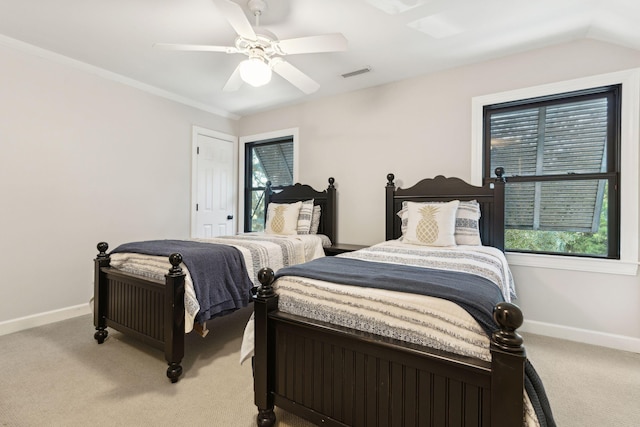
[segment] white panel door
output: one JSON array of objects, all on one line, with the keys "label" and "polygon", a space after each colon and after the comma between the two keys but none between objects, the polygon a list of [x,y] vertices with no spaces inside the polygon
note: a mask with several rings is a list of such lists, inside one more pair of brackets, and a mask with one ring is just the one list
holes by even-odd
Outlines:
[{"label": "white panel door", "polygon": [[234,214],[235,210],[234,201],[234,142],[199,133],[196,137],[197,148],[196,155],[196,192],[195,237],[206,238],[234,234]]}]

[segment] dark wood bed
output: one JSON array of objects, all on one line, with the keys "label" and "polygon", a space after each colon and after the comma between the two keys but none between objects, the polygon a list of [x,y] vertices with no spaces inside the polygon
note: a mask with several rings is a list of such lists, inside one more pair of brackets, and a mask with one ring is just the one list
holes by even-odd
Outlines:
[{"label": "dark wood bed", "polygon": [[[519,307],[509,303],[501,303],[495,307],[493,316],[497,326],[491,338],[491,362],[485,362],[284,313],[278,310],[278,296],[272,288],[274,272],[263,268],[259,278],[262,285],[258,291],[255,303],[255,341],[254,374],[255,402],[258,409],[257,424],[262,427],[275,424],[274,405],[304,418],[318,425],[349,426],[476,426],[511,427],[523,425],[523,396],[526,358],[522,339],[515,330],[524,322]],[[419,202],[457,200],[478,200],[482,210],[480,229],[483,243],[504,249],[504,182],[499,169],[496,181],[481,187],[472,186],[459,179],[440,176],[433,179],[426,179],[407,189],[395,188],[393,173],[388,175],[386,189],[386,239],[397,239],[401,234],[401,220],[396,214],[404,201]]]},{"label": "dark wood bed", "polygon": [[[171,267],[166,274],[164,282],[120,271],[110,266],[109,245],[105,242],[101,242],[96,246],[99,252],[94,261],[95,266],[94,287],[94,323],[96,331],[94,337],[99,344],[103,344],[108,335],[107,327],[120,331],[164,351],[168,366],[166,373],[171,382],[177,382],[183,371],[181,364],[184,355],[185,317],[184,297],[185,289],[185,274],[180,266],[183,260],[181,253],[174,253],[169,256]],[[273,191],[269,186],[266,191],[266,205],[271,202],[284,203],[314,199],[314,205],[321,206],[321,213],[318,233],[327,235],[334,243],[336,236],[336,191],[333,178],[329,178],[329,187],[323,191],[317,191],[307,185],[297,184]]]}]

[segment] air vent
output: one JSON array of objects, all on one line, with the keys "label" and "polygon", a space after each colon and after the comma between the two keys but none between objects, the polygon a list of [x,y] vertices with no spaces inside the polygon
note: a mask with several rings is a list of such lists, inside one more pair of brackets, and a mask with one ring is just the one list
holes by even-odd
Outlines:
[{"label": "air vent", "polygon": [[347,78],[362,74],[366,73],[371,71],[371,67],[367,66],[367,67],[357,70],[343,74],[342,75],[343,78]]}]

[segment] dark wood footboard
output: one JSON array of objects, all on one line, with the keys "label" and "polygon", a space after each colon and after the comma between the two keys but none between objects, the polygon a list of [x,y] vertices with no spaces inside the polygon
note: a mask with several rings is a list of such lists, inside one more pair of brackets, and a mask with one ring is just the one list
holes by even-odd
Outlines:
[{"label": "dark wood footboard", "polygon": [[490,363],[438,351],[279,312],[277,308],[277,297],[272,288],[273,272],[266,268],[260,275],[261,286],[255,300],[255,344],[254,373],[255,403],[258,408],[257,426],[271,426],[275,424],[274,405],[300,416],[318,425],[343,426],[375,426],[398,425],[433,426],[442,425],[508,427],[523,426],[524,364],[526,360],[521,338],[515,331],[522,323],[522,314],[517,306],[503,302],[495,308],[494,317],[500,329],[491,338],[492,359]]},{"label": "dark wood footboard", "polygon": [[94,299],[94,323],[96,330],[94,337],[101,345],[108,336],[107,327],[123,332],[164,351],[168,366],[166,374],[173,383],[177,382],[182,373],[181,361],[184,355],[185,317],[184,298],[185,274],[180,267],[182,256],[177,253],[170,255],[169,260],[172,266],[165,276],[165,282],[147,279],[122,272],[110,267],[110,258],[107,254],[108,244],[102,241],[97,246],[99,252],[95,260]]}]

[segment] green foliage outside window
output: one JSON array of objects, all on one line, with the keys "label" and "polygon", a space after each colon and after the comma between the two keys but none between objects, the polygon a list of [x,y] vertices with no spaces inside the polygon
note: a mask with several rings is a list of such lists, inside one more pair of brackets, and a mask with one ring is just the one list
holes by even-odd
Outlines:
[{"label": "green foliage outside window", "polygon": [[607,219],[608,195],[605,186],[605,191],[598,229],[595,233],[581,232],[528,230],[510,229],[505,229],[505,246],[508,250],[563,254],[585,254],[593,256],[601,256],[606,257],[608,249],[608,223]]}]

